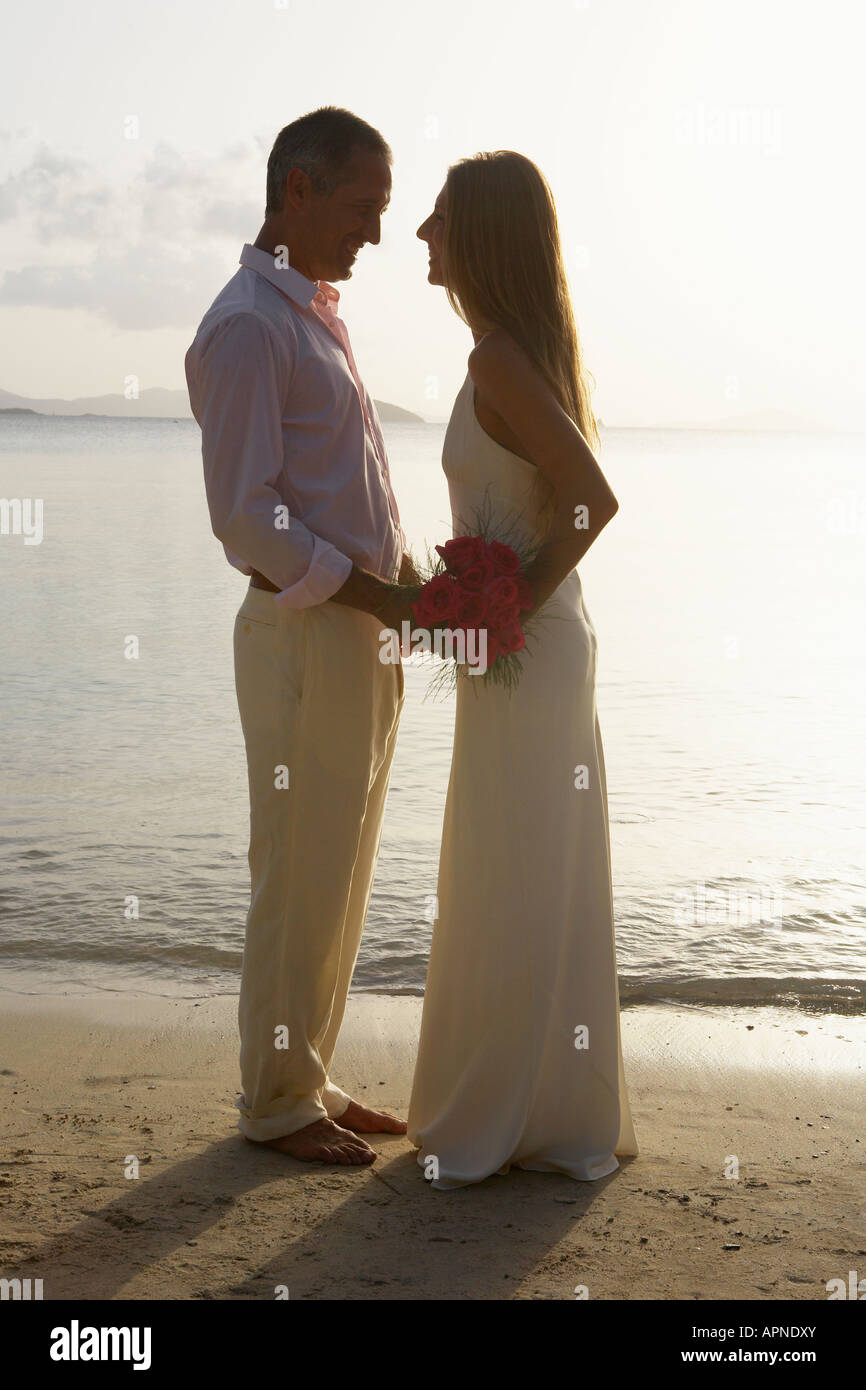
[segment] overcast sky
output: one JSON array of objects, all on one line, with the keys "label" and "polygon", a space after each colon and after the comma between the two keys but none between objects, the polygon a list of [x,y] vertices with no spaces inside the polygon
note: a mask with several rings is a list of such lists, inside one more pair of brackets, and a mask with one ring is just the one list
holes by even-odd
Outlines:
[{"label": "overcast sky", "polygon": [[266,154],[279,127],[321,104],[345,105],[379,128],[394,150],[393,195],[379,247],[364,247],[350,281],[338,285],[358,364],[373,395],[445,419],[465,372],[472,336],[426,277],[426,249],[415,237],[453,160],[485,149],[512,148],[536,160],[553,188],[586,358],[597,381],[595,408],[608,424],[695,422],[780,410],[819,425],[863,429],[864,354],[864,21],[852,0],[574,0],[526,5],[507,0],[371,3],[307,0],[84,0],[76,5],[45,0],[6,11],[0,75],[0,387],[27,396],[77,396],[119,391],[130,373],[147,386],[183,387],[183,356],[197,322],[262,224]]}]

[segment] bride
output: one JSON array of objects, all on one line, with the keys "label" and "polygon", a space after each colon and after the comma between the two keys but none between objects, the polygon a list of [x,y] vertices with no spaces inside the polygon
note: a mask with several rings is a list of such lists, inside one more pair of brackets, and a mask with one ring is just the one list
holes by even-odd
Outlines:
[{"label": "bride", "polygon": [[416,233],[429,247],[428,283],[444,287],[450,304],[474,334],[467,375],[454,403],[443,447],[455,534],[468,534],[483,509],[489,535],[501,530],[538,550],[529,570],[535,616],[516,689],[461,678],[458,683],[454,747],[443,830],[435,921],[407,1129],[425,1175],[438,1190],[463,1187],[515,1166],[596,1181],[618,1168],[617,1157],[637,1153],[622,1064],[605,772],[596,705],[597,643],[576,567],[618,508],[593,452],[598,439],[567,285],[554,202],[544,177],[532,161],[509,150],[477,155],[451,166],[432,212]]}]

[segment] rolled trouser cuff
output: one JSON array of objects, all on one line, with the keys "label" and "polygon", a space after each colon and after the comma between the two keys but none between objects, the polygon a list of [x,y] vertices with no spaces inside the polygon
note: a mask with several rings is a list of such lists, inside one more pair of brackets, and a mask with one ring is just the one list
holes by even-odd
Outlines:
[{"label": "rolled trouser cuff", "polygon": [[267,1113],[254,1115],[247,1109],[244,1097],[239,1097],[235,1104],[239,1110],[238,1128],[245,1137],[253,1141],[261,1142],[289,1135],[317,1121],[328,1118],[328,1112],[315,1096],[300,1098],[291,1105],[279,1105],[275,1102],[267,1107]]}]

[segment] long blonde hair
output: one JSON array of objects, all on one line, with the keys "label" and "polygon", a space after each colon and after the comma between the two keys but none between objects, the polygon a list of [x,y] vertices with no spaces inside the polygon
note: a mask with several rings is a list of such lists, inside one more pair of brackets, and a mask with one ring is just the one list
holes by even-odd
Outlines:
[{"label": "long blonde hair", "polygon": [[585,369],[563,261],[558,221],[552,193],[543,174],[529,158],[509,150],[480,153],[451,165],[446,176],[447,205],[441,257],[446,293],[453,309],[474,331],[482,333],[498,326],[508,331],[548,382],[560,404],[592,446],[600,442],[591,403],[590,378]]}]

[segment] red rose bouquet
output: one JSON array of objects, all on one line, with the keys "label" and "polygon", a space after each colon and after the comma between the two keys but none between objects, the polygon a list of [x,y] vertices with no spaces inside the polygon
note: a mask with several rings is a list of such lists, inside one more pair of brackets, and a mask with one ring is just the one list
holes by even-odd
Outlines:
[{"label": "red rose bouquet", "polygon": [[521,572],[525,566],[516,550],[498,540],[486,540],[480,535],[462,535],[434,548],[439,557],[411,610],[423,638],[413,649],[425,648],[454,661],[445,676],[446,684],[451,673],[480,676],[484,683],[514,685],[519,677],[520,663],[516,654],[525,648],[526,638],[521,615],[533,607],[532,590]]}]

